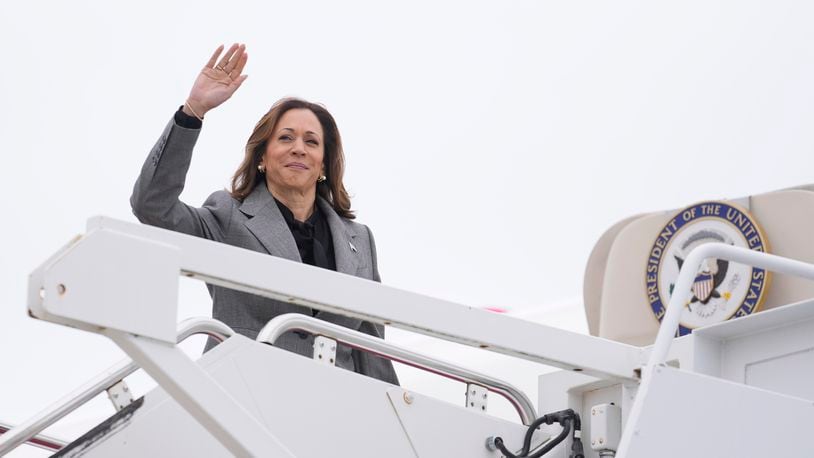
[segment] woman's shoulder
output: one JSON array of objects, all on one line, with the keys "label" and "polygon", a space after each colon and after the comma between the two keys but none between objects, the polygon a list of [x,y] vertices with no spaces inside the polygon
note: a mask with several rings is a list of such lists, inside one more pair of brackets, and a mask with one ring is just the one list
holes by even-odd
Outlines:
[{"label": "woman's shoulder", "polygon": [[373,238],[371,230],[368,226],[355,220],[353,220],[343,217],[339,217],[343,222],[350,233],[355,235],[356,237],[360,237],[368,243],[371,243]]},{"label": "woman's shoulder", "polygon": [[347,218],[340,215],[340,219],[343,223],[345,227],[348,232],[355,235],[361,233],[367,232],[367,226],[363,224]]},{"label": "woman's shoulder", "polygon": [[338,218],[342,223],[346,231],[354,235],[364,234],[366,237],[369,232],[369,228],[363,224],[354,219],[348,218],[344,216],[333,206],[331,202],[321,196],[317,196],[317,203],[323,214],[330,214],[329,218]]},{"label": "woman's shoulder", "polygon": [[206,201],[205,205],[210,204],[219,204],[219,206],[229,207],[232,206],[239,206],[241,202],[236,199],[225,189],[221,189],[210,194]]},{"label": "woman's shoulder", "polygon": [[221,239],[225,240],[227,238],[234,221],[240,214],[237,210],[240,206],[241,202],[233,197],[227,190],[219,190],[210,194],[204,203],[202,209],[207,218],[212,219],[220,229]]},{"label": "woman's shoulder", "polygon": [[239,208],[241,202],[233,197],[227,190],[219,190],[210,194],[202,206],[207,209],[212,213],[216,215],[222,220],[231,219],[235,209]]}]

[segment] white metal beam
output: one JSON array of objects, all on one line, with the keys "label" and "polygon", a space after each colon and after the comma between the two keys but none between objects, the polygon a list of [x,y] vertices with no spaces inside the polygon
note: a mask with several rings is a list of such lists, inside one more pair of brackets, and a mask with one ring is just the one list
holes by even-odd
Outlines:
[{"label": "white metal beam", "polygon": [[[0,437],[0,457],[24,443],[92,399],[115,383],[122,380],[139,368],[137,364],[126,358],[110,367],[24,422],[10,429]],[[178,325],[178,331],[177,339],[179,343],[192,335],[199,334],[207,334],[222,342],[235,332],[221,322],[210,318],[191,318],[183,321]]]},{"label": "white metal beam", "polygon": [[254,456],[295,457],[292,453],[249,412],[244,408],[208,374],[174,345],[113,330],[104,330],[103,334],[110,338],[120,347],[154,379],[195,419],[235,456]]},{"label": "white metal beam", "polygon": [[367,280],[163,229],[120,221],[104,217],[96,217],[89,220],[87,237],[98,231],[113,231],[172,246],[179,250],[182,275],[222,286],[288,302],[346,315],[540,363],[606,378],[636,379],[635,370],[643,363],[641,351],[638,347],[530,322],[391,287]]}]

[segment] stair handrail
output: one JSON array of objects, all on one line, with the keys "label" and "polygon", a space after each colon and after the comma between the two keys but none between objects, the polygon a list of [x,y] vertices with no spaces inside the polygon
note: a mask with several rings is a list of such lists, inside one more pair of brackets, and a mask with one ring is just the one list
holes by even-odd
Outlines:
[{"label": "stair handrail", "polygon": [[707,243],[694,248],[683,263],[661,324],[646,367],[651,370],[656,366],[665,363],[669,350],[679,326],[683,306],[690,300],[692,292],[692,285],[697,275],[698,270],[705,259],[715,258],[761,268],[770,271],[814,280],[814,264],[740,247],[733,246],[722,243]]},{"label": "stair handrail", "polygon": [[[29,439],[26,444],[53,452],[58,451],[69,443],[65,440],[42,434],[37,434]],[[0,435],[4,434],[15,427],[7,422],[0,421]]]},{"label": "stair handrail", "polygon": [[[124,359],[96,376],[78,388],[19,425],[0,433],[0,456],[3,456],[23,443],[29,442],[45,429],[64,417],[88,401],[139,369],[138,365],[129,359]],[[193,317],[180,322],[177,329],[179,343],[192,335],[205,334],[221,342],[234,335],[234,331],[225,324],[215,319],[202,317]],[[48,450],[60,450],[52,448]]]},{"label": "stair handrail", "polygon": [[508,383],[492,377],[454,364],[440,359],[424,355],[401,347],[376,337],[301,314],[289,313],[275,317],[266,324],[257,336],[256,341],[273,345],[282,334],[291,331],[304,331],[312,334],[324,336],[355,349],[367,352],[383,358],[397,362],[460,382],[482,386],[488,390],[505,398],[515,408],[524,425],[529,425],[537,418],[536,411],[532,403],[522,391]]}]

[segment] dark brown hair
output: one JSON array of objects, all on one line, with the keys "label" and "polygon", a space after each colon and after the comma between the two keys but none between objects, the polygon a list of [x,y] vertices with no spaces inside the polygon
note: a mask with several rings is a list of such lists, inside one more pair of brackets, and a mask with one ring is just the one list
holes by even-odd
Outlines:
[{"label": "dark brown hair", "polygon": [[318,119],[324,132],[324,163],[326,180],[317,184],[317,194],[326,199],[340,216],[350,219],[356,218],[351,209],[350,198],[343,184],[344,166],[344,154],[339,131],[333,116],[323,106],[296,98],[285,98],[276,102],[256,125],[246,144],[244,158],[232,179],[232,188],[230,192],[233,198],[241,201],[251,193],[255,187],[265,180],[257,168],[279,121],[283,114],[292,109],[309,109]]}]

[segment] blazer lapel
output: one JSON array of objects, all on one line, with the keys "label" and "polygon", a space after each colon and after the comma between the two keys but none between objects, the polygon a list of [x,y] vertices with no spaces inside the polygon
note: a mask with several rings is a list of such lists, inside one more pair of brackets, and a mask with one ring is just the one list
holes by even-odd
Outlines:
[{"label": "blazer lapel", "polygon": [[292,234],[271,194],[264,183],[262,183],[255,187],[251,194],[245,198],[239,210],[251,218],[245,224],[249,231],[257,238],[270,254],[291,260],[301,262],[301,258]]},{"label": "blazer lapel", "polygon": [[326,218],[331,232],[334,249],[337,272],[344,273],[350,275],[355,275],[359,264],[359,254],[354,242],[356,234],[351,232],[342,220],[327,201],[320,197],[317,199],[321,212]]},{"label": "blazer lapel", "polygon": [[[356,274],[360,259],[359,253],[354,242],[356,234],[352,233],[327,201],[318,196],[317,201],[322,213],[326,218],[331,231],[334,249],[337,272],[352,275]],[[362,320],[355,318],[324,311],[319,311],[316,315],[317,318],[342,326],[352,329],[357,330],[361,324]]]}]

